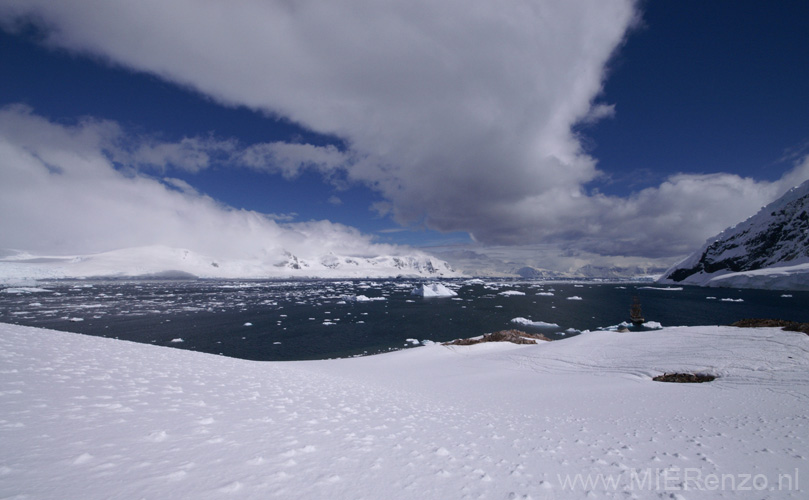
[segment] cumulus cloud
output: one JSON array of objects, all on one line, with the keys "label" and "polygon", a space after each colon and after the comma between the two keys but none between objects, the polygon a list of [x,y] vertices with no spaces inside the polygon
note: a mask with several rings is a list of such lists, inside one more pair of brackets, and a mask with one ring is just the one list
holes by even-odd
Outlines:
[{"label": "cumulus cloud", "polygon": [[[495,245],[550,243],[605,255],[677,256],[699,245],[706,237],[751,214],[787,187],[787,178],[773,184],[732,176],[673,175],[661,185],[620,199],[586,191],[586,185],[600,176],[595,160],[585,153],[572,127],[614,115],[615,106],[599,101],[607,63],[637,19],[635,0],[565,1],[413,0],[405,2],[370,0],[295,1],[243,0],[236,2],[88,0],[65,2],[0,0],[0,23],[11,29],[23,22],[36,22],[43,30],[44,44],[102,58],[197,90],[227,105],[245,105],[342,139],[346,149],[299,144],[273,143],[241,147],[223,139],[189,139],[178,144],[150,146],[135,152],[142,160],[157,166],[169,161],[189,171],[206,167],[220,155],[247,168],[268,169],[293,179],[303,168],[314,169],[333,181],[361,182],[379,191],[386,201],[374,207],[405,225],[417,224],[441,231],[467,231],[479,242]],[[806,176],[805,167],[798,167],[787,176]],[[214,203],[199,196],[196,203]],[[97,129],[114,126],[98,122]]]},{"label": "cumulus cloud", "polygon": [[237,157],[232,158],[232,162],[242,164],[252,169],[274,173],[281,173],[286,179],[293,179],[303,170],[308,169],[315,170],[328,177],[336,171],[347,167],[352,160],[346,153],[339,151],[334,145],[322,146],[316,146],[309,144],[274,142],[253,145],[239,152]]},{"label": "cumulus cloud", "polygon": [[139,140],[131,152],[122,148],[115,151],[117,160],[128,165],[139,166],[147,166],[165,171],[170,168],[176,168],[190,172],[197,172],[208,168],[219,158],[229,159],[236,147],[235,140],[223,141],[212,138],[186,137],[177,142],[168,142],[152,140]]},{"label": "cumulus cloud", "polygon": [[287,251],[303,257],[316,257],[322,252],[362,256],[400,253],[405,249],[373,243],[372,238],[353,228],[331,222],[281,223],[285,217],[233,209],[199,193],[182,180],[168,177],[160,179],[143,173],[130,165],[121,165],[112,159],[123,156],[117,148],[122,141],[132,142],[117,124],[106,121],[85,120],[74,125],[57,124],[34,114],[26,106],[0,108],[0,214],[0,248],[13,248],[45,253],[90,253],[134,246],[159,245],[190,248],[202,253],[221,258],[250,258],[279,259]]}]

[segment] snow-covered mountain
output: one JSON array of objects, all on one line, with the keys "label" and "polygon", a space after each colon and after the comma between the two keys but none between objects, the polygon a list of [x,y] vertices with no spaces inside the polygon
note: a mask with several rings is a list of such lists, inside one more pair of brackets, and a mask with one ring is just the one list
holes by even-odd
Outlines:
[{"label": "snow-covered mountain", "polygon": [[589,264],[562,272],[527,266],[512,270],[508,275],[515,275],[523,278],[536,279],[574,279],[578,278],[597,279],[644,279],[653,280],[663,272],[666,268],[659,268],[651,266],[598,266]]},{"label": "snow-covered mountain", "polygon": [[407,255],[389,255],[370,257],[342,256],[331,253],[314,258],[303,258],[289,252],[252,259],[219,259],[197,253],[190,250],[158,246],[149,246],[124,249],[90,255],[70,256],[38,256],[25,253],[6,254],[0,258],[0,281],[32,279],[81,278],[108,277],[112,278],[147,277],[162,278],[346,278],[431,277],[429,278],[463,276],[444,261],[419,252]]},{"label": "snow-covered mountain", "polygon": [[723,287],[785,289],[809,289],[809,180],[789,191],[777,200],[761,209],[756,215],[708,240],[701,249],[667,271],[660,281],[664,283],[679,283]]}]

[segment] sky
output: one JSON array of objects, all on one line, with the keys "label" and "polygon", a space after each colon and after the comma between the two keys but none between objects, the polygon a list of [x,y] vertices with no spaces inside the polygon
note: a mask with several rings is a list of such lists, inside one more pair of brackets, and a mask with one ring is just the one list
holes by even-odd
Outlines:
[{"label": "sky", "polygon": [[524,265],[569,271],[586,264],[668,266],[701,246],[706,239],[754,214],[758,209],[809,177],[809,64],[809,4],[805,2],[576,0],[572,1],[338,0],[327,2],[268,0],[212,1],[0,0],[0,247],[60,255],[156,244],[188,248],[223,259],[290,253],[314,256],[329,252],[364,255],[426,251],[466,268],[507,269]]}]

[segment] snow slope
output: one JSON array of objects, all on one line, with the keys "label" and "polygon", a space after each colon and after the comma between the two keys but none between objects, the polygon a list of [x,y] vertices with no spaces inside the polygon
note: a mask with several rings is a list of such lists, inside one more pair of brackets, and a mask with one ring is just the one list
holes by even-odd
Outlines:
[{"label": "snow slope", "polygon": [[[398,499],[455,498],[806,498],[809,449],[809,335],[772,329],[738,329],[730,327],[671,328],[643,333],[589,332],[567,340],[533,345],[493,344],[447,347],[435,345],[364,358],[307,362],[256,362],[75,334],[0,324],[0,433],[0,497],[109,499],[148,498],[262,498]],[[651,376],[670,371],[712,372],[720,377],[708,384],[666,384],[651,381]]]},{"label": "snow slope", "polygon": [[150,246],[124,249],[97,254],[77,256],[36,256],[22,253],[6,256],[0,260],[0,282],[31,279],[109,277],[228,278],[381,278],[401,276],[422,277],[451,277],[462,276],[445,262],[418,252],[411,255],[395,256],[357,257],[338,256],[332,253],[319,257],[306,259],[287,253],[251,259],[219,259],[199,254],[190,250],[160,246]]},{"label": "snow slope", "polygon": [[708,240],[701,249],[667,271],[660,281],[664,283],[681,283],[708,286],[809,290],[809,180],[789,191],[777,200],[761,209],[756,215]]}]

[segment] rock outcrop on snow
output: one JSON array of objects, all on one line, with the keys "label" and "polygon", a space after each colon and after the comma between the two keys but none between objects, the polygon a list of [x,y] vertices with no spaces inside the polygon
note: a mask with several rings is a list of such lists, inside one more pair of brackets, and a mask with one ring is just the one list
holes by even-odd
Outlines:
[{"label": "rock outcrop on snow", "polygon": [[777,200],[761,209],[756,215],[708,240],[702,248],[666,272],[661,279],[661,283],[678,283],[709,286],[728,287],[809,290],[809,180],[789,191]]}]

